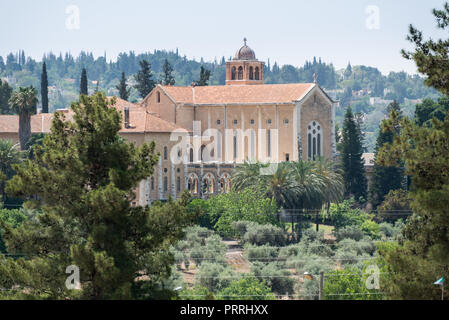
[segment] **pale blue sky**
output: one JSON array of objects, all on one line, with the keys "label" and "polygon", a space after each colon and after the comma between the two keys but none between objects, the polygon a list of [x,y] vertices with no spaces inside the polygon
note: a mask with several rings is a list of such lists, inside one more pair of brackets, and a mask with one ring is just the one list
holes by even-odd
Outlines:
[{"label": "pale blue sky", "polygon": [[[254,49],[257,57],[261,60],[301,66],[305,61],[317,56],[339,68],[345,67],[350,60],[353,65],[362,64],[377,67],[383,72],[404,70],[411,73],[416,71],[414,64],[400,57],[400,49],[410,47],[405,39],[410,23],[425,31],[426,36],[441,37],[441,32],[437,31],[431,9],[443,7],[444,0],[281,0],[236,1],[192,0],[170,1],[118,0],[0,0],[0,55],[5,56],[9,52],[24,49],[26,54],[40,60],[44,52],[52,51],[56,53],[69,51],[77,55],[81,50],[92,51],[96,57],[107,51],[108,59],[115,59],[119,52],[133,50],[138,53],[158,49],[175,49],[191,58],[210,60],[232,56],[242,44],[243,37],[248,37],[248,45]],[[66,7],[75,4],[80,11],[80,29],[68,30],[66,26]],[[371,30],[365,26],[368,15],[364,12],[369,5],[378,7],[380,20],[379,29]]]}]

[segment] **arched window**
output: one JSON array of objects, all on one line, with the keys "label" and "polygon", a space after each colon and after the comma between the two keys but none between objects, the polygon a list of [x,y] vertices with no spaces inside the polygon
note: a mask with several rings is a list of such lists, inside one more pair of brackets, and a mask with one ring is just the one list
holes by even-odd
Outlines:
[{"label": "arched window", "polygon": [[151,177],[151,190],[154,190],[154,177]]},{"label": "arched window", "polygon": [[181,180],[179,176],[177,178],[177,191],[180,192],[181,190]]},{"label": "arched window", "polygon": [[238,80],[242,80],[243,78],[243,68],[241,65],[238,69]]},{"label": "arched window", "polygon": [[215,191],[215,179],[213,175],[211,173],[207,173],[203,178],[203,181],[204,193],[209,194],[213,194]]},{"label": "arched window", "polygon": [[227,173],[223,173],[220,178],[220,191],[223,193],[229,193],[231,188],[231,178],[229,174]]},{"label": "arched window", "polygon": [[163,179],[163,191],[166,192],[168,191],[168,178],[165,176]]},{"label": "arched window", "polygon": [[255,67],[255,73],[254,77],[255,75],[255,80],[259,80],[260,76],[259,75],[259,67]]},{"label": "arched window", "polygon": [[164,154],[164,160],[167,160],[168,156],[168,150],[166,146],[164,148],[164,152],[163,150]]},{"label": "arched window", "polygon": [[322,128],[320,124],[316,121],[312,121],[308,126],[307,131],[307,148],[308,158],[311,160],[315,160],[320,157],[322,156]]},{"label": "arched window", "polygon": [[158,90],[157,95],[157,103],[160,103],[161,99],[160,93]]},{"label": "arched window", "polygon": [[191,173],[188,178],[188,189],[191,193],[196,194],[198,193],[198,177],[196,174],[192,173]]},{"label": "arched window", "polygon": [[236,79],[236,68],[234,65],[232,68],[231,75],[231,79],[234,80]]},{"label": "arched window", "polygon": [[193,148],[190,148],[189,155],[189,159],[192,164],[194,160],[194,157]]},{"label": "arched window", "polygon": [[254,76],[253,75],[253,68],[254,67],[250,66],[249,71],[249,79],[252,80],[253,80]]}]

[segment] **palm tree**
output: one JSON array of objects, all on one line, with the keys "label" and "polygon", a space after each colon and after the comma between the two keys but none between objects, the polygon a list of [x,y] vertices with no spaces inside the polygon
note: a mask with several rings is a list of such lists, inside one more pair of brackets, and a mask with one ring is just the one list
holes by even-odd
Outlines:
[{"label": "palm tree", "polygon": [[234,171],[231,178],[231,184],[235,190],[241,190],[254,185],[259,185],[263,177],[260,173],[262,168],[266,168],[268,166],[259,162],[249,162],[245,161],[242,165],[237,166]]},{"label": "palm tree", "polygon": [[291,163],[292,169],[292,174],[299,185],[296,194],[296,199],[295,204],[296,208],[305,209],[316,209],[322,206],[325,196],[325,184],[322,178],[316,168],[316,163],[313,161],[303,161],[302,160]]},{"label": "palm tree", "polygon": [[31,87],[20,87],[18,91],[13,92],[9,102],[13,110],[18,113],[19,117],[19,137],[21,150],[26,150],[26,144],[30,138],[31,134],[31,115],[36,113],[36,108],[38,100],[37,95],[37,91],[34,87],[30,86]]},{"label": "palm tree", "polygon": [[3,201],[5,200],[5,194],[4,189],[5,185],[4,180],[10,179],[14,173],[14,171],[11,166],[20,162],[22,158],[22,154],[18,149],[18,145],[11,142],[12,141],[0,139],[0,176],[3,175],[3,179],[0,177],[0,194]]},{"label": "palm tree", "polygon": [[344,182],[343,177],[340,171],[336,169],[334,164],[328,159],[321,158],[316,161],[316,169],[318,173],[323,181],[325,185],[325,203],[340,202],[344,197]]},{"label": "palm tree", "polygon": [[[279,163],[270,170],[269,164],[263,164],[259,162],[252,163],[246,162],[235,168],[232,178],[232,184],[234,189],[238,191],[251,186],[260,186],[266,193],[268,197],[275,199],[278,206],[287,209],[320,209],[324,204],[342,200],[344,187],[341,175],[333,169],[332,164],[329,160],[321,159],[317,161],[303,161]],[[261,174],[260,168],[265,168],[265,174]]]},{"label": "palm tree", "polygon": [[271,174],[263,176],[264,178],[263,184],[266,189],[267,197],[274,198],[278,206],[287,209],[294,208],[298,191],[300,187],[293,174],[292,175],[291,164],[286,162],[277,164],[276,168]]}]

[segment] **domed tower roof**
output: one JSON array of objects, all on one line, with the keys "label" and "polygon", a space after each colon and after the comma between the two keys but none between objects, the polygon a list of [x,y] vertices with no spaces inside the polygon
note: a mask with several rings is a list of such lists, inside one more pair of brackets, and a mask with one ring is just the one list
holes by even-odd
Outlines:
[{"label": "domed tower roof", "polygon": [[254,52],[250,47],[246,45],[247,40],[248,39],[244,38],[244,45],[237,51],[235,55],[234,60],[256,60],[256,57]]}]

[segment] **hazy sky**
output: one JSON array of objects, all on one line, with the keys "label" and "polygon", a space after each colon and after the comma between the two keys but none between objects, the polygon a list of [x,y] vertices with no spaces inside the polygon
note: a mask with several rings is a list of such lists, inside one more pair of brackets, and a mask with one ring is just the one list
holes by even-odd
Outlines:
[{"label": "hazy sky", "polygon": [[[56,53],[69,51],[77,55],[81,50],[92,51],[96,57],[107,52],[108,59],[115,59],[119,52],[133,50],[138,53],[160,49],[179,49],[180,54],[197,59],[202,57],[207,61],[233,55],[242,44],[243,37],[248,37],[248,45],[254,49],[259,60],[290,64],[300,66],[315,56],[320,57],[326,62],[332,62],[338,68],[345,67],[349,60],[352,65],[362,64],[377,67],[383,72],[404,70],[411,73],[416,72],[414,64],[400,57],[400,49],[411,47],[405,39],[410,22],[424,31],[426,36],[447,36],[436,29],[434,19],[431,13],[432,8],[442,8],[444,0],[318,0],[222,1],[209,0],[157,1],[131,0],[0,0],[0,53],[4,58],[9,52],[24,49],[26,54],[40,60],[44,52],[52,51]],[[79,9],[79,20],[76,14]]]}]

